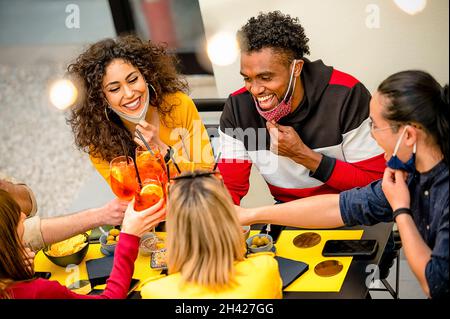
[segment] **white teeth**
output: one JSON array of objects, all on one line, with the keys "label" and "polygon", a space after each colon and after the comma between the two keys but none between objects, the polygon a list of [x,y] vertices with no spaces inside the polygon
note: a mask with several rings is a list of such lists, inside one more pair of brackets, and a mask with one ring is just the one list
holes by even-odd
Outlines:
[{"label": "white teeth", "polygon": [[137,106],[139,102],[140,99],[138,97],[134,102],[126,104],[123,105],[126,107],[132,107],[130,108]]},{"label": "white teeth", "polygon": [[260,103],[263,103],[267,101],[272,98],[273,95],[269,95],[264,97],[259,97],[257,98]]}]

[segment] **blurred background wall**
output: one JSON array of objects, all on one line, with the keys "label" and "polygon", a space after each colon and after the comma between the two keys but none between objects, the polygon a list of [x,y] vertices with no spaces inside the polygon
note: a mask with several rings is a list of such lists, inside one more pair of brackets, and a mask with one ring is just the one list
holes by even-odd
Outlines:
[{"label": "blurred background wall", "polygon": [[[244,1],[236,0],[199,0],[207,38],[220,30],[226,30],[234,34],[251,17],[263,12],[278,10],[299,18],[310,41],[311,60],[322,59],[324,63],[335,67],[356,77],[365,84],[370,91],[374,90],[379,83],[389,75],[398,71],[409,69],[422,69],[428,71],[442,83],[449,81],[449,0],[406,0],[410,2],[426,3],[424,10],[414,15],[408,14],[400,9],[393,0],[294,0],[248,0]],[[239,72],[239,58],[231,66],[212,65],[220,97],[224,97],[241,87],[243,82]]]}]

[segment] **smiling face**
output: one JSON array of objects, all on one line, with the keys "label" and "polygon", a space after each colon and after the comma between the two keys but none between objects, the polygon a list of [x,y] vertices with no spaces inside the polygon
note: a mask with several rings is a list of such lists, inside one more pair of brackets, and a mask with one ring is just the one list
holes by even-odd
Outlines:
[{"label": "smiling face", "polygon": [[138,69],[129,63],[121,59],[115,59],[107,66],[105,74],[102,84],[103,88],[103,92],[110,106],[115,110],[130,115],[138,115],[144,106],[147,96],[146,83],[144,78]]},{"label": "smiling face", "polygon": [[[269,111],[275,108],[283,99],[288,87],[293,65],[293,63],[286,62],[287,58],[283,56],[283,53],[277,52],[270,48],[264,48],[258,51],[246,52],[242,52],[241,57],[241,68],[240,72],[244,79],[246,89],[257,99],[260,108],[264,111]],[[299,103],[302,97],[300,91],[300,85],[296,85],[292,105],[295,106]],[[299,81],[299,76],[303,65],[303,61],[298,61],[295,68],[293,81]]]}]

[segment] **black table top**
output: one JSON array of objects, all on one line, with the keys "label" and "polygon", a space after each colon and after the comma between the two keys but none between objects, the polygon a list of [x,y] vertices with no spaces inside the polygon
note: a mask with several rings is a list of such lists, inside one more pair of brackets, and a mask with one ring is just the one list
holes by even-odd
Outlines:
[{"label": "black table top", "polygon": [[[351,264],[347,272],[346,277],[339,292],[283,292],[283,298],[288,299],[366,299],[370,288],[366,285],[367,276],[373,276],[374,269],[379,263],[387,242],[392,231],[393,223],[380,223],[373,226],[364,226],[344,227],[338,229],[356,229],[354,230],[363,229],[364,231],[362,239],[373,239],[377,240],[379,246],[376,254],[372,258],[357,257],[353,257]],[[288,229],[298,229],[296,228],[285,228]]]},{"label": "black table top", "polygon": [[[368,296],[369,289],[365,283],[369,275],[373,275],[373,267],[367,267],[373,265],[378,265],[389,237],[392,230],[393,223],[380,223],[373,226],[364,226],[342,227],[337,229],[350,230],[365,230],[361,239],[374,239],[378,241],[378,248],[377,252],[372,258],[354,257],[353,258],[340,291],[338,292],[283,292],[283,299],[364,299]],[[141,299],[140,293],[135,291],[129,295],[128,299]],[[260,229],[262,225],[252,225],[252,229]],[[301,228],[286,227],[285,230],[298,230]]]}]

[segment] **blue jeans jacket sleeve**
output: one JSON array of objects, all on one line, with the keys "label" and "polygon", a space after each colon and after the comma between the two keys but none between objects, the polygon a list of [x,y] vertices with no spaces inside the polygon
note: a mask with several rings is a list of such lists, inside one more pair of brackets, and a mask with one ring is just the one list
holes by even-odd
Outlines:
[{"label": "blue jeans jacket sleeve", "polygon": [[432,251],[431,258],[426,267],[425,272],[426,279],[429,287],[431,298],[439,298],[449,294],[449,217],[449,211],[448,207],[441,217],[440,226],[436,238],[435,246]]},{"label": "blue jeans jacket sleeve", "polygon": [[381,188],[381,180],[372,183],[362,188],[357,188],[342,192],[340,195],[339,203],[342,219],[347,226],[362,225],[373,225],[380,222],[392,222],[392,210]]}]

